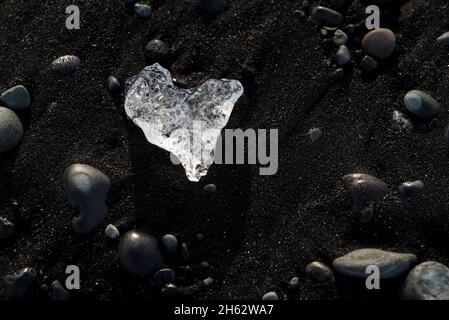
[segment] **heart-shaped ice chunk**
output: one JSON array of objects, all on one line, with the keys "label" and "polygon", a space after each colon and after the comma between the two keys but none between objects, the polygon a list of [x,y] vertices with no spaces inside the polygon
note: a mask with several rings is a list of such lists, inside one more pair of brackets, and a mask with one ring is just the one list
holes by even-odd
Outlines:
[{"label": "heart-shaped ice chunk", "polygon": [[183,166],[190,181],[199,181],[202,176],[206,175],[208,170],[214,159],[216,143],[221,131],[226,125],[235,104],[243,93],[243,88],[240,82],[236,80],[209,80],[197,87],[190,89],[183,89],[176,87],[173,83],[170,72],[156,63],[143,69],[140,73],[129,79],[127,83],[128,87],[126,94],[125,107],[126,114],[136,125],[142,129],[149,142],[174,154]]}]

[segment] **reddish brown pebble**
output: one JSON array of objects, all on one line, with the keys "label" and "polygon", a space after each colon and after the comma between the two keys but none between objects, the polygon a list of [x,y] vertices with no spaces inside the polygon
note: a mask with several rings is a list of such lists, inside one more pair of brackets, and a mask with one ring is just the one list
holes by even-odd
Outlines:
[{"label": "reddish brown pebble", "polygon": [[366,34],[362,40],[362,47],[366,53],[370,55],[378,58],[385,59],[391,56],[395,49],[396,45],[396,38],[394,34],[391,30],[384,28],[379,28],[381,29],[373,30]]}]

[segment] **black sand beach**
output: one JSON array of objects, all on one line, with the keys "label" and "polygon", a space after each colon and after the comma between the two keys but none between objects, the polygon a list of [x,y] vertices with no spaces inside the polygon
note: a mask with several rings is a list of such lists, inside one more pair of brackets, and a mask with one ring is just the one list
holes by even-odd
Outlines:
[{"label": "black sand beach", "polygon": [[[38,1],[2,1],[0,5],[0,92],[21,83],[29,90],[32,100],[30,108],[17,112],[24,125],[24,136],[18,148],[0,156],[0,214],[15,222],[17,230],[13,237],[0,242],[0,277],[26,267],[34,267],[39,273],[28,299],[48,299],[48,294],[38,288],[55,280],[65,281],[65,266],[75,264],[81,269],[81,289],[71,293],[73,299],[160,299],[159,294],[150,289],[149,278],[130,275],[119,265],[118,242],[105,237],[104,228],[112,222],[123,230],[137,229],[159,238],[171,232],[188,245],[191,257],[189,262],[176,261],[171,264],[177,273],[182,296],[186,299],[260,299],[264,293],[274,290],[283,298],[290,278],[300,277],[297,299],[396,300],[405,277],[383,281],[381,290],[366,291],[364,282],[338,276],[335,284],[319,286],[306,279],[303,268],[312,261],[318,260],[330,265],[335,258],[356,249],[369,247],[416,254],[419,262],[432,260],[449,265],[449,153],[444,141],[444,132],[449,114],[449,49],[436,43],[437,36],[449,30],[449,6],[446,0],[404,0],[389,7],[381,25],[393,30],[398,38],[394,56],[383,62],[374,74],[367,75],[358,68],[356,54],[342,79],[334,80],[330,75],[337,67],[333,59],[334,50],[321,47],[320,25],[302,11],[302,0],[228,0],[223,11],[215,15],[199,11],[195,0],[150,1],[154,14],[149,18],[140,18],[120,0]],[[114,75],[123,83],[147,65],[143,51],[145,44],[151,39],[161,39],[170,46],[170,60],[164,64],[175,78],[197,85],[211,78],[240,79],[246,91],[235,106],[227,128],[279,129],[279,170],[275,176],[260,176],[258,165],[212,165],[207,176],[198,183],[188,181],[182,167],[171,165],[169,153],[148,143],[140,129],[127,119],[123,106],[125,93],[109,94],[106,85],[107,77]],[[70,223],[77,210],[70,207],[65,195],[62,180],[65,169],[75,163],[88,164],[104,172],[113,182],[108,198],[109,212],[101,225],[88,235],[75,234]],[[441,103],[440,126],[431,130],[419,130],[419,121],[414,119],[417,128],[412,132],[400,132],[391,126],[391,117],[394,110],[405,112],[403,97],[411,89],[425,90]],[[374,219],[366,224],[360,222],[341,179],[346,173],[366,172],[384,180],[389,186],[390,193],[376,205]],[[81,58],[81,67],[74,74],[63,76],[51,71],[51,61],[68,53]],[[404,200],[397,195],[397,187],[401,182],[419,179],[425,183],[425,191],[415,198]],[[81,11],[81,30],[67,30],[65,7],[77,4]],[[346,13],[346,23],[363,23],[365,3],[355,0]],[[360,49],[360,39],[367,32],[361,26],[348,46],[353,52]],[[306,135],[313,126],[323,129],[323,137],[313,144]],[[216,280],[209,288],[194,285],[208,276]],[[211,195],[202,189],[208,183],[217,184],[217,192]],[[200,268],[202,260],[212,264],[208,270]],[[203,242],[196,239],[198,232],[205,235]],[[8,299],[4,290],[0,290],[0,299]]]}]

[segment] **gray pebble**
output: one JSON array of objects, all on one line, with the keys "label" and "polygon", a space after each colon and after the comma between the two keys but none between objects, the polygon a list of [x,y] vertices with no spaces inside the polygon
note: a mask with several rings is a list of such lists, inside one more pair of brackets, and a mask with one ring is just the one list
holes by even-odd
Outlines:
[{"label": "gray pebble", "polygon": [[121,85],[117,78],[113,76],[111,76],[108,78],[107,85],[109,91],[114,91],[120,88]]},{"label": "gray pebble", "polygon": [[325,7],[319,6],[312,8],[312,12],[311,15],[316,18],[318,19],[324,24],[332,26],[336,26],[340,25],[343,21],[343,15],[338,12],[334,10]]},{"label": "gray pebble", "polygon": [[440,104],[432,97],[426,93],[422,91],[418,90],[411,90],[405,95],[404,100],[405,105],[408,110],[415,115],[420,118],[426,119],[434,117],[440,110]]},{"label": "gray pebble", "polygon": [[87,233],[91,231],[101,223],[108,210],[105,201],[111,185],[110,179],[102,172],[90,166],[81,164],[75,164],[66,169],[64,176],[64,187],[68,200],[73,207],[79,208],[79,215],[72,220],[72,225],[75,231],[79,233]]},{"label": "gray pebble", "polygon": [[447,32],[443,34],[437,38],[437,42],[440,44],[447,45],[449,45],[449,32]]},{"label": "gray pebble", "polygon": [[6,239],[14,235],[15,231],[15,225],[5,217],[0,217],[0,240]]},{"label": "gray pebble", "polygon": [[76,56],[72,55],[67,55],[59,57],[52,62],[52,65],[55,71],[63,75],[71,74],[72,73],[77,69],[80,67],[81,63],[80,59]]},{"label": "gray pebble", "polygon": [[440,263],[432,261],[428,261],[420,264],[410,271],[406,279],[402,290],[401,297],[404,300],[449,300],[449,268]]},{"label": "gray pebble", "polygon": [[201,9],[210,12],[218,12],[222,10],[224,6],[224,0],[198,0],[198,4]]},{"label": "gray pebble", "polygon": [[204,285],[209,286],[213,284],[214,280],[212,277],[209,277],[205,279],[204,278],[203,283]]},{"label": "gray pebble", "polygon": [[197,240],[202,241],[205,239],[205,235],[200,233],[199,232],[196,236]]},{"label": "gray pebble", "polygon": [[335,59],[338,65],[344,65],[351,61],[351,54],[349,50],[346,45],[341,45],[338,49],[335,56]]},{"label": "gray pebble", "polygon": [[157,241],[152,237],[146,234],[136,231],[130,231],[122,236],[119,246],[119,251],[120,261],[123,267],[132,274],[141,275],[146,275],[158,269],[162,264],[162,259],[158,248]]},{"label": "gray pebble", "polygon": [[377,61],[373,58],[369,56],[365,56],[361,61],[360,64],[360,68],[365,71],[369,72],[375,70],[378,66],[378,65]]},{"label": "gray pebble", "polygon": [[14,112],[8,108],[0,107],[0,154],[10,150],[17,146],[22,138],[23,134],[23,128],[22,124],[20,120]]},{"label": "gray pebble", "polygon": [[18,298],[16,299],[23,298],[33,284],[36,278],[37,273],[35,269],[31,268],[25,268],[12,275],[6,275],[4,279],[4,284],[6,289],[7,295],[11,298]]},{"label": "gray pebble", "polygon": [[378,28],[380,29],[373,30],[369,32],[363,37],[362,42],[362,47],[367,54],[380,59],[385,59],[391,56],[395,49],[396,45],[396,38],[394,34],[391,30],[384,28]]},{"label": "gray pebble", "polygon": [[413,129],[413,123],[402,113],[396,110],[393,112],[392,119],[393,127],[398,130],[403,131],[403,130],[408,131],[412,131]]},{"label": "gray pebble", "polygon": [[424,190],[424,184],[421,180],[417,180],[417,181],[404,182],[398,188],[400,196],[404,198],[408,198],[416,196]]},{"label": "gray pebble", "polygon": [[111,224],[110,224],[106,227],[105,232],[105,234],[108,238],[115,239],[120,237],[120,233],[117,227]]},{"label": "gray pebble", "polygon": [[340,68],[339,68],[335,70],[331,73],[330,77],[335,80],[337,80],[343,78],[344,74],[345,74],[344,69]]},{"label": "gray pebble", "polygon": [[9,108],[14,109],[23,109],[28,108],[31,102],[30,96],[28,91],[24,86],[20,85],[19,85],[6,90],[0,97],[0,101],[1,101],[6,104]]},{"label": "gray pebble", "polygon": [[56,280],[51,285],[52,291],[51,295],[51,299],[57,301],[66,301],[70,299],[70,294],[68,290],[66,290],[60,281]]},{"label": "gray pebble", "polygon": [[321,138],[322,134],[322,130],[318,128],[313,128],[309,130],[307,134],[310,138],[312,142],[316,142],[317,141]]},{"label": "gray pebble", "polygon": [[176,237],[174,235],[170,234],[167,234],[162,237],[161,242],[163,248],[166,253],[170,255],[174,255],[177,252],[178,248],[178,241]]},{"label": "gray pebble", "polygon": [[211,193],[215,193],[217,189],[216,185],[214,184],[209,184],[204,187],[204,191]]},{"label": "gray pebble", "polygon": [[334,275],[332,270],[326,265],[320,262],[316,261],[313,262],[306,266],[305,271],[306,275],[312,280],[315,282],[320,283],[329,283],[334,281]]},{"label": "gray pebble", "polygon": [[144,49],[144,54],[148,61],[152,63],[157,62],[164,62],[168,60],[169,56],[169,48],[167,44],[163,41],[158,39],[154,39],[154,40],[149,41],[146,45]]},{"label": "gray pebble", "polygon": [[380,278],[383,279],[393,278],[402,274],[410,268],[414,263],[415,265],[417,259],[415,255],[409,254],[395,253],[377,249],[361,249],[349,253],[346,255],[338,258],[333,261],[333,268],[338,272],[344,275],[359,278],[366,278],[367,276],[366,270],[368,266],[373,265],[377,266],[380,271]]},{"label": "gray pebble", "polygon": [[153,275],[151,281],[151,285],[154,287],[162,287],[167,284],[174,283],[176,279],[175,272],[171,269],[161,269]]},{"label": "gray pebble", "polygon": [[346,33],[339,29],[337,29],[334,34],[333,39],[333,43],[337,46],[345,45],[348,41],[348,37]]},{"label": "gray pebble", "polygon": [[288,286],[288,290],[292,291],[297,290],[298,290],[299,286],[299,278],[297,277],[293,277],[290,281]]},{"label": "gray pebble", "polygon": [[143,17],[150,17],[152,14],[152,7],[149,5],[145,4],[135,3],[134,6],[134,11],[138,16]]},{"label": "gray pebble", "polygon": [[211,266],[210,265],[207,261],[202,261],[200,265],[202,267],[200,268],[207,269]]},{"label": "gray pebble", "polygon": [[276,292],[272,291],[270,292],[269,292],[263,295],[262,300],[269,301],[274,301],[279,300],[279,298]]},{"label": "gray pebble", "polygon": [[371,203],[375,202],[383,198],[386,193],[388,189],[387,185],[381,180],[373,176],[367,174],[359,173],[345,175],[342,180],[346,188],[349,192],[353,201],[354,208],[355,212],[361,210]]}]

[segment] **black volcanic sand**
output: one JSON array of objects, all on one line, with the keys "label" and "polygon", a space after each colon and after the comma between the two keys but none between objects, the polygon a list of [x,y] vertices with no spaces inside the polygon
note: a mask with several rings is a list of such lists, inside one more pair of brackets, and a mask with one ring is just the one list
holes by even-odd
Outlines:
[{"label": "black volcanic sand", "polygon": [[[449,29],[449,7],[446,0],[411,0],[387,9],[382,25],[392,28],[398,36],[398,47],[393,57],[382,64],[376,75],[365,75],[356,67],[348,67],[344,79],[332,81],[329,75],[336,67],[332,59],[333,51],[322,49],[318,23],[303,15],[300,1],[230,0],[219,15],[207,15],[199,11],[194,0],[151,1],[155,13],[148,19],[136,17],[123,1],[13,1],[1,0],[0,5],[0,91],[18,84],[26,85],[32,96],[32,107],[18,113],[24,124],[25,134],[19,148],[0,156],[0,214],[14,220],[19,229],[14,237],[0,243],[0,273],[1,277],[29,265],[41,272],[30,294],[31,298],[47,298],[38,287],[57,279],[64,282],[66,265],[76,264],[81,268],[81,290],[71,295],[78,299],[146,299],[159,297],[149,287],[150,279],[130,275],[119,265],[118,243],[104,237],[106,224],[114,223],[124,230],[135,228],[159,238],[166,233],[174,233],[190,247],[191,259],[188,264],[176,261],[175,266],[190,265],[192,273],[177,269],[185,299],[258,299],[267,291],[274,290],[283,296],[290,277],[300,276],[299,299],[397,299],[403,279],[381,282],[382,291],[367,292],[363,282],[339,277],[335,286],[319,287],[305,279],[304,267],[315,259],[330,264],[333,259],[354,249],[373,247],[417,254],[419,261],[434,260],[449,265],[449,154],[443,140],[449,102],[449,49],[435,43],[437,36]],[[172,48],[171,60],[166,63],[175,78],[198,84],[210,78],[229,78],[242,80],[246,93],[237,103],[227,128],[279,129],[279,172],[273,176],[259,176],[259,167],[246,165],[213,165],[208,175],[198,183],[188,182],[182,167],[171,165],[168,153],[148,143],[140,130],[127,119],[123,109],[124,94],[110,95],[106,87],[107,76],[116,75],[122,82],[147,65],[143,52],[146,42],[156,37],[164,41]],[[108,197],[109,213],[101,226],[87,236],[76,235],[71,226],[71,219],[77,211],[69,206],[64,193],[62,180],[64,169],[75,163],[90,164],[111,177],[113,187]],[[404,111],[403,95],[414,88],[428,92],[442,103],[441,127],[429,131],[399,132],[391,127],[392,110]],[[377,205],[374,221],[362,225],[341,182],[342,175],[356,172],[370,173],[386,181],[392,192]],[[50,70],[52,60],[67,53],[80,56],[82,67],[72,75],[60,76]],[[426,191],[414,200],[401,200],[395,189],[403,181],[423,179]],[[81,9],[81,30],[66,30],[65,7],[76,3]],[[347,14],[348,23],[359,23],[364,17],[364,5],[355,0]],[[320,127],[324,133],[323,138],[313,145],[305,134],[311,127]],[[209,276],[216,280],[210,288],[199,288],[193,284]],[[360,28],[350,46],[352,52],[360,48],[360,39],[366,31]],[[219,189],[215,195],[202,191],[206,183],[215,183]],[[199,266],[203,260],[211,263],[212,269],[202,270]],[[201,242],[196,239],[196,233],[205,233],[206,239]],[[5,292],[1,289],[0,298],[7,299]],[[58,107],[47,109],[54,101]]]}]

